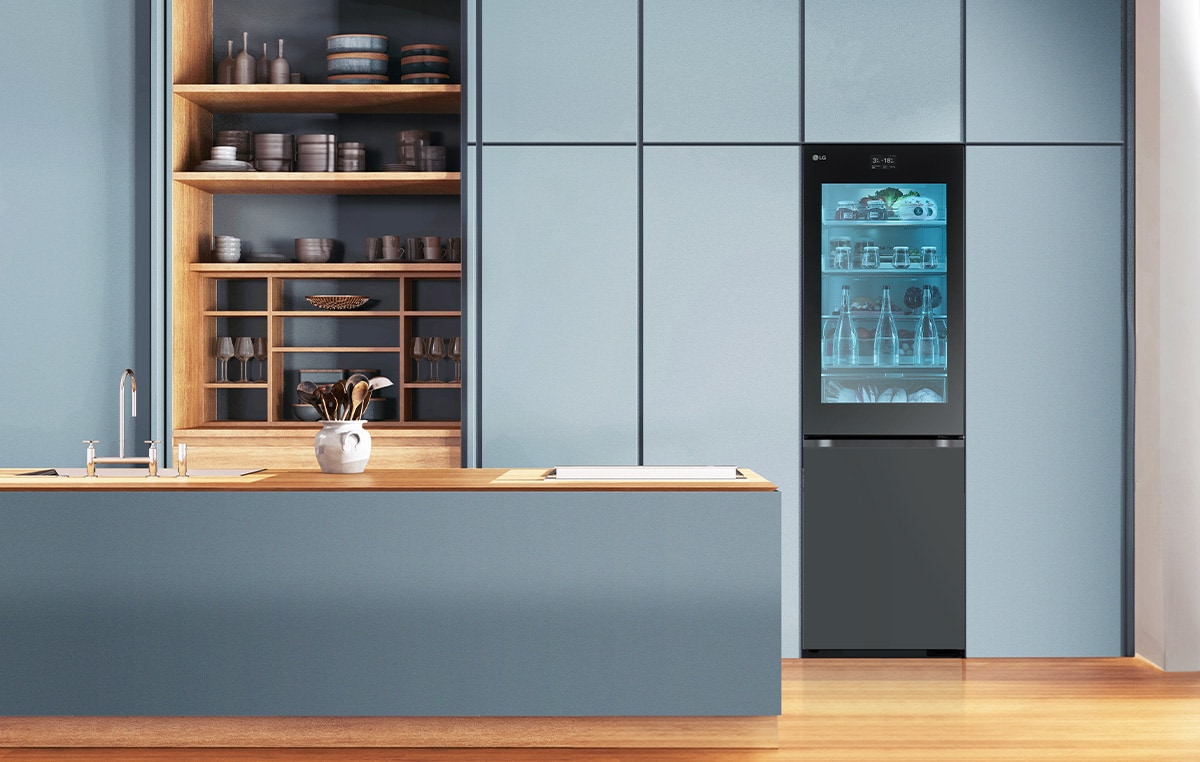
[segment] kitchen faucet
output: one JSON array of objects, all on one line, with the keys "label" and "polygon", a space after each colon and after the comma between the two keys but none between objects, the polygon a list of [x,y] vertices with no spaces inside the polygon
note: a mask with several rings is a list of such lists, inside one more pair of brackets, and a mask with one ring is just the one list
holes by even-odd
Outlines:
[{"label": "kitchen faucet", "polygon": [[137,417],[137,404],[136,377],[132,369],[127,368],[122,373],[119,384],[119,440],[118,457],[97,457],[94,449],[99,440],[83,440],[88,445],[86,457],[87,477],[96,477],[95,467],[97,463],[136,464],[148,465],[149,476],[156,477],[158,456],[156,449],[161,440],[144,440],[149,446],[147,457],[125,457],[125,382],[127,377],[130,383],[131,417]]}]

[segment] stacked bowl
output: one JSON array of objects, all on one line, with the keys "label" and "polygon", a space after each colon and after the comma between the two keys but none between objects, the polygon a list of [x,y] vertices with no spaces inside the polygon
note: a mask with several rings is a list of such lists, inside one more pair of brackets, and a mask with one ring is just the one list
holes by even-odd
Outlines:
[{"label": "stacked bowl", "polygon": [[219,236],[214,236],[213,249],[213,257],[215,261],[223,263],[231,263],[238,262],[241,257],[241,241],[238,237],[217,235]]},{"label": "stacked bowl", "polygon": [[365,145],[361,142],[342,142],[337,144],[336,171],[343,172],[365,171],[366,165],[365,154]]},{"label": "stacked bowl", "polygon": [[421,147],[431,145],[433,137],[429,131],[410,129],[396,132],[395,138],[397,159],[396,163],[384,166],[385,171],[404,171],[409,172],[417,170],[419,152]]},{"label": "stacked bowl", "polygon": [[246,162],[253,162],[253,132],[241,130],[222,130],[217,132],[213,146],[231,146],[235,147],[236,160]]},{"label": "stacked bowl", "polygon": [[271,172],[291,172],[293,167],[293,152],[294,140],[292,135],[279,133],[255,133],[254,138],[254,146],[255,166],[257,170]]},{"label": "stacked bowl", "polygon": [[297,136],[297,172],[330,172],[335,171],[336,149],[336,135],[323,134],[305,134]]},{"label": "stacked bowl", "polygon": [[329,261],[334,244],[334,238],[295,238],[295,245],[296,259],[302,263],[321,263]]},{"label": "stacked bowl", "polygon": [[447,46],[424,43],[404,45],[400,50],[401,84],[449,84],[449,59]]},{"label": "stacked bowl", "polygon": [[340,34],[327,37],[327,78],[330,83],[347,84],[385,84],[389,82],[388,71],[388,37],[383,35],[361,34]]}]

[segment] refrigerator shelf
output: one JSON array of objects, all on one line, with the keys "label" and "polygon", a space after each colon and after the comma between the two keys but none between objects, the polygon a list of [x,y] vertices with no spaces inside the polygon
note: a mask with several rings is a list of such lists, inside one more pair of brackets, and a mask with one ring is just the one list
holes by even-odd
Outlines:
[{"label": "refrigerator shelf", "polygon": [[911,220],[834,220],[822,219],[822,225],[827,228],[842,227],[852,228],[881,227],[926,228],[946,227],[946,220],[919,221]]},{"label": "refrigerator shelf", "polygon": [[893,277],[901,277],[905,276],[918,277],[926,275],[944,275],[948,272],[945,265],[935,268],[928,269],[919,267],[901,268],[895,268],[889,264],[877,268],[863,269],[865,268],[837,269],[822,266],[821,274],[834,276],[841,275],[863,275]]},{"label": "refrigerator shelf", "polygon": [[892,375],[898,378],[911,379],[927,377],[932,378],[944,378],[947,374],[947,366],[944,361],[934,366],[918,366],[914,365],[911,357],[902,357],[899,364],[894,366],[874,366],[868,362],[857,366],[845,366],[821,365],[821,377],[831,377],[860,376],[864,378],[875,378]]}]

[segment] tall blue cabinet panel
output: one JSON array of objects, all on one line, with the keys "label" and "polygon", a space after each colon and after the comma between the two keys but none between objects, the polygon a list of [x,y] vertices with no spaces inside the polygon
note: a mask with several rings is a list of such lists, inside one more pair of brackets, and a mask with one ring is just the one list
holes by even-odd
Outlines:
[{"label": "tall blue cabinet panel", "polygon": [[[966,289],[968,361],[966,371],[967,440],[967,655],[973,657],[1121,656],[1122,514],[1125,397],[1122,148],[1115,146],[979,147],[967,147]],[[1017,199],[1018,207],[998,202]]]},{"label": "tall blue cabinet panel", "polygon": [[804,24],[804,140],[814,142],[953,142],[962,140],[961,0],[915,0],[911,2],[846,2],[842,0],[806,0]]},{"label": "tall blue cabinet panel", "polygon": [[632,464],[637,462],[638,369],[637,350],[637,150],[631,146],[484,146],[479,177],[483,198],[480,214],[479,276],[482,289],[479,307],[483,316],[478,374],[482,407],[479,423],[483,467],[527,467],[577,463]]},{"label": "tall blue cabinet panel", "polygon": [[489,142],[634,142],[637,137],[638,0],[486,0],[481,7],[477,21],[481,26],[483,44],[478,52],[482,66],[480,109],[484,117],[479,140]]},{"label": "tall blue cabinet panel", "polygon": [[798,653],[799,402],[799,149],[794,146],[652,146],[645,148],[643,164],[643,445],[646,464],[738,464],[756,469],[780,486],[783,500],[782,639],[785,653]]},{"label": "tall blue cabinet panel", "polygon": [[1122,116],[1123,22],[1122,0],[965,0],[966,134],[971,142],[1079,142],[1120,141],[1125,138]]},{"label": "tall blue cabinet panel", "polygon": [[643,0],[643,136],[647,142],[797,142],[799,138],[799,3],[789,0]]},{"label": "tall blue cabinet panel", "polygon": [[[161,314],[152,311],[156,299],[161,306],[163,286],[149,275],[161,261],[160,243],[151,238],[153,146],[162,147],[152,103],[151,3],[134,0],[52,0],[40,3],[3,4],[0,62],[9,74],[0,85],[0,96],[6,104],[0,122],[0,221],[5,253],[0,269],[0,316],[7,326],[37,327],[20,337],[10,329],[4,341],[4,366],[38,373],[50,368],[70,373],[73,393],[60,393],[57,404],[11,405],[4,418],[4,437],[0,438],[0,461],[10,467],[82,463],[81,439],[99,439],[104,453],[115,452],[118,427],[115,395],[122,370],[134,368],[142,392],[138,417],[128,421],[127,441],[139,443],[161,429],[165,382],[151,362],[159,349],[151,345]],[[52,29],[56,49],[80,51],[81,57],[47,54],[45,34]]]}]

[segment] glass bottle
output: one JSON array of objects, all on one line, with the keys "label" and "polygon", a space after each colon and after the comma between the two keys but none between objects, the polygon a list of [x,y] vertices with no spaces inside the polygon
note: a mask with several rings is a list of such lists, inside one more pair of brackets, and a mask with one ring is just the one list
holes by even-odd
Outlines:
[{"label": "glass bottle", "polygon": [[874,365],[879,366],[895,366],[899,364],[899,347],[898,334],[892,310],[890,291],[890,286],[884,285],[882,291],[880,315],[876,328],[874,342]]},{"label": "glass bottle", "polygon": [[839,366],[855,366],[858,362],[858,338],[850,317],[849,296],[849,285],[842,285],[841,304],[834,339],[834,363]]},{"label": "glass bottle", "polygon": [[924,285],[922,293],[922,306],[916,329],[913,349],[914,359],[914,365],[924,367],[939,366],[939,338],[931,307],[931,289],[929,285]]}]

